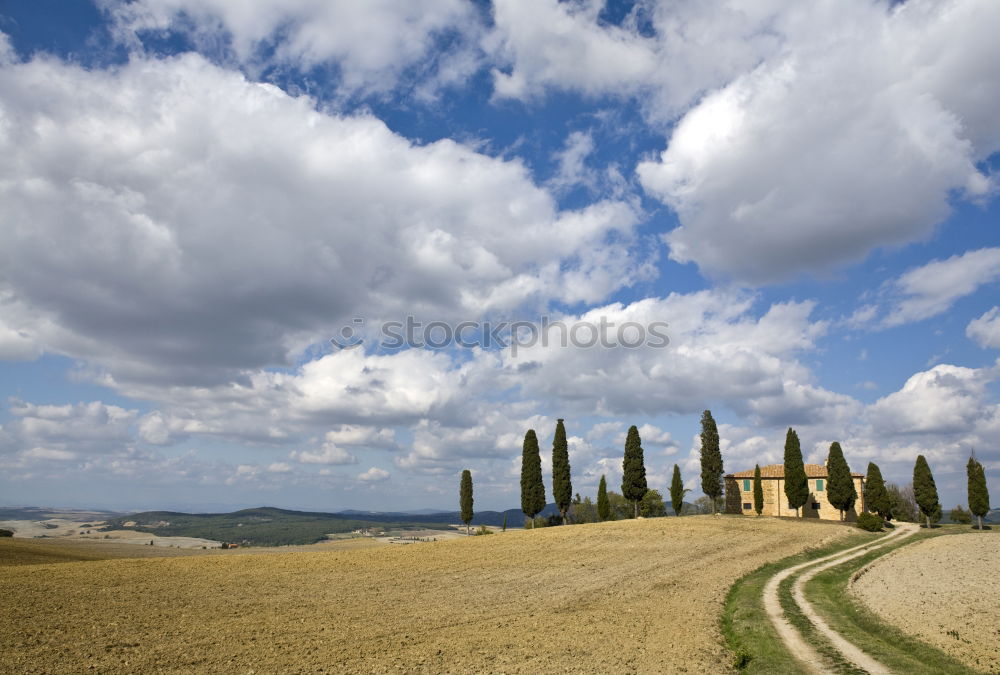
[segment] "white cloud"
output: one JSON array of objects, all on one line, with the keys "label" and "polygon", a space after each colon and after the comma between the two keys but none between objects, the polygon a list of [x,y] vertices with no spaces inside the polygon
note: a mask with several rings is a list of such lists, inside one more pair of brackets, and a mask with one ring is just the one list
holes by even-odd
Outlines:
[{"label": "white cloud", "polygon": [[881,398],[871,406],[868,415],[872,425],[882,433],[892,432],[897,434],[926,433],[938,434],[959,433],[973,428],[976,422],[984,413],[983,402],[986,392],[986,383],[996,376],[989,370],[968,368],[946,364],[942,364],[911,376],[900,390]]},{"label": "white cloud", "polygon": [[498,30],[491,37],[501,58],[513,65],[509,73],[493,69],[495,93],[499,97],[528,98],[541,92],[544,85],[556,85],[568,89],[578,89],[593,95],[611,88],[617,88],[645,80],[656,66],[652,52],[628,31],[617,27],[599,27],[595,21],[601,8],[598,3],[559,3],[554,0],[541,0],[529,3],[518,0],[497,0],[494,4],[494,21]]},{"label": "white cloud", "polygon": [[[43,347],[38,340],[36,334],[27,327],[38,323],[37,318],[32,316],[31,309],[22,303],[17,301],[12,291],[7,288],[4,283],[0,280],[0,361],[28,361],[36,359],[43,353]],[[0,118],[0,127],[2,127],[2,118]]]},{"label": "white cloud", "polygon": [[301,463],[312,464],[343,465],[357,464],[359,459],[343,448],[338,446],[328,438],[317,451],[292,451],[288,457]]},{"label": "white cloud", "polygon": [[704,98],[680,119],[660,160],[641,163],[637,171],[645,188],[677,211],[682,225],[664,236],[675,261],[696,263],[706,273],[756,283],[785,279],[861,259],[875,247],[904,243],[924,237],[949,213],[949,194],[956,192],[976,199],[990,194],[992,183],[975,165],[1000,147],[1000,134],[986,112],[1000,103],[1000,77],[981,66],[1000,59],[1000,46],[992,36],[1000,6],[978,2],[933,3],[916,0],[887,9],[881,2],[819,7],[795,2],[776,17],[773,29],[783,42],[781,50]]},{"label": "white cloud", "polygon": [[13,47],[10,43],[9,36],[0,30],[0,66],[2,66],[15,61],[16,57]]},{"label": "white cloud", "polygon": [[983,248],[941,260],[937,260],[906,272],[889,285],[889,291],[894,297],[888,314],[883,321],[884,325],[891,326],[917,321],[943,313],[953,305],[956,300],[974,293],[979,287],[995,282],[1000,276],[1000,248]]},{"label": "white cloud", "polygon": [[[325,341],[353,316],[396,318],[412,313],[437,319],[470,318],[531,303],[594,301],[652,271],[632,251],[633,208],[621,202],[604,201],[578,211],[560,212],[551,194],[535,185],[522,163],[488,157],[447,139],[418,147],[370,116],[339,117],[318,112],[309,98],[296,98],[188,55],[159,61],[137,58],[113,71],[87,70],[46,58],[0,68],[0,196],[6,206],[0,220],[0,263],[4,270],[4,301],[24,309],[4,318],[4,332],[30,341],[15,351],[22,354],[44,349],[86,360],[106,385],[243,381],[260,367],[290,362],[305,346]],[[66,278],[87,279],[86,283],[65,284]]]},{"label": "white cloud", "polygon": [[[237,61],[256,70],[277,63],[307,71],[317,65],[330,63],[338,65],[343,89],[382,92],[392,88],[409,69],[417,68],[419,76],[451,82],[474,68],[476,55],[470,51],[481,26],[474,7],[459,0],[411,0],[402,4],[388,0],[369,0],[360,3],[347,0],[245,0],[235,3],[224,0],[140,0],[129,3],[103,0],[104,5],[117,23],[120,36],[135,45],[141,38],[173,31],[187,35],[206,52],[227,43]],[[444,36],[452,39],[446,54],[430,54]]]},{"label": "white cloud", "polygon": [[358,480],[364,482],[382,482],[387,480],[391,477],[389,472],[377,467],[371,467],[370,469],[358,475]]},{"label": "white cloud", "polygon": [[270,464],[267,468],[268,471],[272,473],[289,473],[292,471],[291,467],[288,463],[282,462],[276,462]]},{"label": "white cloud", "polygon": [[567,136],[564,146],[561,150],[555,153],[555,158],[558,163],[557,173],[549,180],[549,185],[554,189],[564,191],[580,186],[586,187],[592,190],[596,187],[597,175],[595,170],[587,166],[586,162],[587,158],[594,150],[593,138],[589,133],[574,131]]},{"label": "white cloud", "polygon": [[[620,25],[611,25],[600,17],[605,3],[579,0],[560,2],[553,0],[495,0],[494,5],[494,29],[484,42],[486,49],[500,65],[492,70],[496,98],[530,99],[543,96],[547,89],[574,91],[593,97],[605,95],[642,95],[646,100],[647,115],[654,121],[667,121],[705,92],[723,84],[738,73],[752,67],[766,55],[776,51],[778,43],[770,27],[776,9],[757,2],[728,3],[678,2],[656,4],[638,3]],[[647,22],[652,31],[639,29],[642,22]]]},{"label": "white cloud", "polygon": [[22,458],[29,460],[42,460],[69,461],[77,458],[76,453],[70,451],[48,448],[37,447],[19,453]]},{"label": "white cloud", "polygon": [[696,263],[707,274],[753,283],[782,280],[860,260],[875,248],[923,239],[947,216],[952,194],[978,200],[993,194],[993,182],[976,164],[1000,149],[1000,134],[991,116],[1000,101],[1000,76],[984,65],[1000,60],[1000,47],[993,36],[1000,14],[996,4],[967,0],[946,3],[918,0],[890,5],[872,1],[844,3],[677,2],[637,5],[618,26],[603,20],[603,2],[524,2],[505,0],[495,3],[495,28],[486,47],[502,65],[493,71],[496,97],[529,99],[552,89],[637,98],[652,125],[678,121],[660,160],[641,162],[637,171],[644,188],[676,211],[682,225],[665,235],[673,260]]},{"label": "white cloud", "polygon": [[9,433],[16,434],[22,443],[66,450],[70,446],[96,451],[108,451],[119,447],[131,439],[129,428],[138,415],[137,410],[128,410],[96,401],[85,403],[58,405],[37,405],[12,398],[9,407],[13,420],[3,428]]},{"label": "white cloud", "polygon": [[981,316],[970,321],[966,329],[966,335],[973,340],[983,348],[1000,348],[1000,307],[995,306],[986,312]]}]

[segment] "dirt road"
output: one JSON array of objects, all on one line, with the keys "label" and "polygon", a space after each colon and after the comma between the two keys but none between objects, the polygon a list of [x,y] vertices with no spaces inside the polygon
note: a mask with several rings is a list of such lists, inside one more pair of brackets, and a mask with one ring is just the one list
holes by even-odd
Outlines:
[{"label": "dirt road", "polygon": [[807,569],[793,584],[793,598],[800,609],[821,634],[825,636],[845,658],[859,668],[873,674],[888,673],[887,669],[830,628],[805,598],[803,589],[806,582],[820,572],[896,542],[917,532],[918,526],[906,523],[899,523],[894,531],[881,539],[814,560],[787,568],[774,575],[765,586],[763,596],[765,608],[772,623],[791,653],[801,660],[810,672],[819,673],[829,672],[825,659],[807,642],[787,618],[780,604],[778,590],[782,581]]}]

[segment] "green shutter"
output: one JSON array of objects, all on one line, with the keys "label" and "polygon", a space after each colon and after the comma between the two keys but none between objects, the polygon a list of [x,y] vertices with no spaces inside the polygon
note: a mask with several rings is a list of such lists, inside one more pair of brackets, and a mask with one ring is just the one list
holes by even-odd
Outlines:
[{"label": "green shutter", "polygon": [[743,482],[743,490],[749,492],[751,489],[751,480],[749,479],[744,479]]},{"label": "green shutter", "polygon": [[822,479],[817,479],[816,484],[816,488],[817,492],[825,491],[824,490],[824,480]]}]

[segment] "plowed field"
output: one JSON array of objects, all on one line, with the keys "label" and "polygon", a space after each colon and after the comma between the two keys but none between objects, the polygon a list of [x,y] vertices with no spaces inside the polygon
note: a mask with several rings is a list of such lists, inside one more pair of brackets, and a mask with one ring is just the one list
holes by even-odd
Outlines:
[{"label": "plowed field", "polygon": [[831,523],[707,516],[642,520],[523,531],[411,546],[281,554],[207,555],[13,566],[1,569],[0,670],[19,673],[40,672],[413,672],[721,672],[730,668],[717,624],[726,590],[739,576],[761,565],[844,535],[851,530]]}]

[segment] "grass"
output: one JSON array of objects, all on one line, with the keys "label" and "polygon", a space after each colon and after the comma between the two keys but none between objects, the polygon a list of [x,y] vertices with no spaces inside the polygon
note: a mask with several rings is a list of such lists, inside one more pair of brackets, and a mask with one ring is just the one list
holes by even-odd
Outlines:
[{"label": "grass", "polygon": [[[872,561],[896,549],[932,537],[969,532],[969,526],[946,526],[921,531],[904,541],[881,548],[816,575],[804,588],[807,598],[833,629],[884,664],[893,672],[928,674],[977,672],[937,649],[886,624],[846,593],[846,587],[852,575]],[[848,538],[821,549],[813,549],[759,568],[738,580],[728,591],[721,621],[721,629],[733,657],[733,666],[744,673],[806,673],[806,669],[787,649],[769,619],[763,604],[763,589],[769,579],[780,570],[877,539],[877,535],[859,531]],[[796,574],[779,584],[779,600],[789,621],[828,663],[834,672],[852,675],[864,672],[845,660],[829,641],[824,638],[801,612],[791,596]]]},{"label": "grass", "polygon": [[769,579],[779,571],[787,567],[819,558],[876,539],[877,535],[858,531],[826,547],[808,549],[804,552],[761,567],[739,579],[730,589],[726,598],[720,626],[728,647],[734,655],[733,666],[746,673],[770,674],[777,672],[790,674],[807,672],[799,661],[789,653],[769,620],[762,601],[763,588]]},{"label": "grass", "polygon": [[944,527],[930,531],[924,530],[905,541],[870,553],[820,573],[806,584],[805,593],[808,600],[833,629],[894,672],[928,674],[952,674],[977,672],[941,651],[886,624],[845,591],[852,576],[875,559],[893,550],[933,537],[964,532],[968,529]]}]

